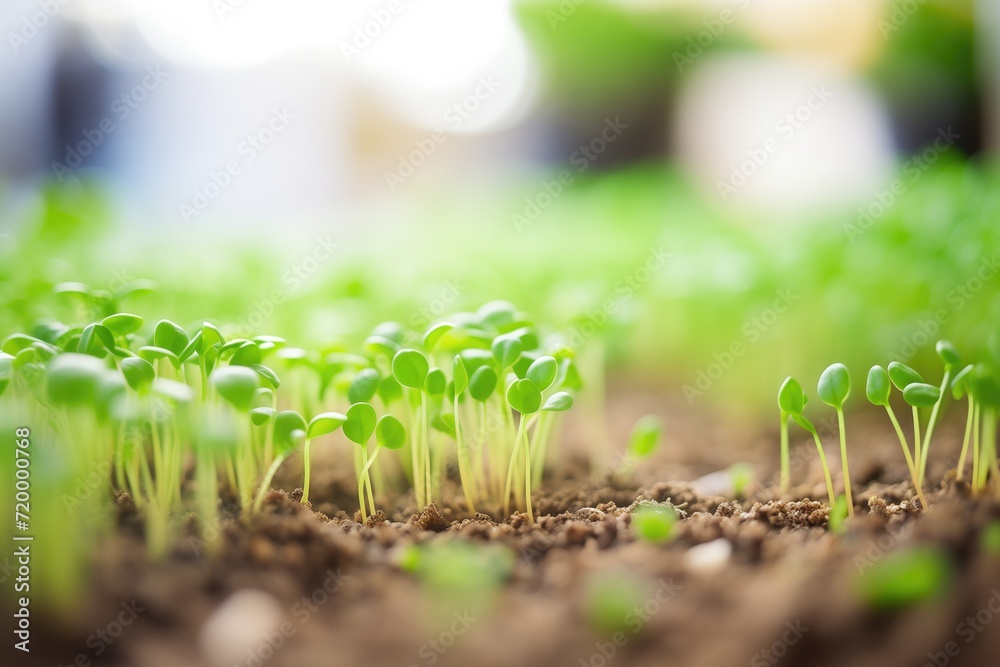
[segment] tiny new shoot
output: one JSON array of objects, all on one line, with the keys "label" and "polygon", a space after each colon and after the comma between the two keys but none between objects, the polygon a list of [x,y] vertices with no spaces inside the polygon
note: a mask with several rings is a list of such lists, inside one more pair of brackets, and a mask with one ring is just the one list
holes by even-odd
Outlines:
[{"label": "tiny new shoot", "polygon": [[[367,403],[356,403],[347,410],[347,420],[342,427],[346,437],[360,447],[355,452],[355,465],[358,478],[358,495],[360,510],[363,522],[367,522],[368,514],[365,503],[365,493],[367,489],[368,506],[374,514],[375,508],[374,498],[368,468],[368,443],[376,428],[377,422],[377,416],[374,407]],[[373,456],[370,461],[375,461]]]},{"label": "tiny new shoot", "polygon": [[[404,446],[406,439],[405,427],[396,417],[387,414],[382,416],[377,422],[375,427],[376,447],[371,456],[366,462],[360,476],[366,480],[370,491],[369,469],[374,463],[381,449],[397,450]],[[371,514],[373,515],[378,511],[371,499]],[[364,513],[364,507],[362,502],[362,513]]]},{"label": "tiny new shoot", "polygon": [[273,437],[275,456],[263,479],[253,506],[253,513],[259,512],[266,493],[269,489],[274,476],[281,465],[294,451],[299,443],[305,439],[307,431],[307,425],[303,417],[291,409],[277,413],[273,418]]},{"label": "tiny new shoot", "polygon": [[401,349],[394,355],[391,365],[393,375],[398,383],[410,390],[411,404],[413,411],[411,422],[411,456],[413,481],[417,506],[422,509],[432,501],[431,465],[428,434],[428,420],[427,399],[424,393],[425,382],[430,369],[427,359],[420,351],[413,349]]},{"label": "tiny new shoot", "polygon": [[[887,371],[892,384],[901,392],[905,392],[906,387],[912,384],[924,383],[922,376],[907,365],[895,361],[888,364]],[[914,446],[913,458],[918,466],[921,459],[921,443],[919,413],[917,406],[912,406]]]},{"label": "tiny new shoot", "polygon": [[810,420],[804,416],[803,412],[808,399],[801,386],[794,378],[788,377],[782,385],[782,389],[779,393],[779,406],[781,410],[788,413],[793,420],[813,436],[824,473],[830,508],[834,508],[836,499],[832,480],[821,441],[817,430]]},{"label": "tiny new shoot", "polygon": [[923,492],[917,469],[904,434],[891,406],[889,399],[892,385],[887,372],[880,365],[874,365],[869,372],[866,387],[866,394],[869,401],[875,406],[884,406],[896,432],[901,445],[910,475],[922,507],[927,508],[928,504]]},{"label": "tiny new shoot", "polygon": [[660,419],[654,415],[646,415],[638,420],[634,425],[630,433],[625,456],[621,460],[620,465],[616,466],[622,474],[629,472],[636,462],[648,458],[658,448],[662,439],[663,425]]},{"label": "tiny new shoot", "polygon": [[961,364],[961,359],[956,349],[952,343],[946,340],[939,340],[936,345],[936,352],[944,364],[944,376],[938,392],[938,399],[934,402],[924,438],[920,456],[919,478],[922,483],[926,472],[928,457],[932,435],[937,421],[940,409],[945,397],[954,369]]},{"label": "tiny new shoot", "polygon": [[835,363],[828,367],[821,375],[817,389],[818,395],[823,402],[836,409],[838,417],[838,424],[845,492],[849,517],[854,517],[854,511],[847,455],[845,425],[844,419],[843,406],[850,393],[850,380],[847,367],[840,363]]},{"label": "tiny new shoot", "polygon": [[542,396],[537,386],[529,379],[525,378],[514,381],[508,388],[506,397],[508,405],[519,413],[520,417],[508,469],[504,493],[504,514],[509,516],[511,488],[519,454],[523,451],[523,463],[525,476],[524,485],[524,504],[529,522],[534,523],[531,501],[531,468],[529,447],[526,430],[528,419],[542,407]]},{"label": "tiny new shoot", "polygon": [[348,417],[342,414],[333,412],[326,412],[315,416],[308,423],[303,451],[303,465],[304,475],[303,490],[301,504],[308,504],[311,476],[310,472],[311,468],[310,445],[313,439],[332,433],[342,426],[347,421]]},{"label": "tiny new shoot", "polygon": [[968,404],[965,430],[963,440],[963,444],[956,470],[956,479],[960,481],[963,479],[965,464],[974,423],[974,417],[977,407],[968,382],[973,370],[973,365],[968,365],[956,375],[952,383],[952,395],[956,401],[967,395]]}]

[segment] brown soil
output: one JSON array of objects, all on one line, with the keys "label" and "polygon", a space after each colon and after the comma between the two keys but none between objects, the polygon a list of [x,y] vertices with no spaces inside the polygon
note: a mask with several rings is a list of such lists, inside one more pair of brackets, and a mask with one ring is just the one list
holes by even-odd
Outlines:
[{"label": "brown soil", "polygon": [[[924,664],[989,665],[1000,655],[1000,619],[971,632],[967,616],[981,623],[1000,609],[1000,554],[987,554],[979,545],[982,527],[1000,518],[1000,501],[973,497],[947,468],[957,459],[956,425],[946,424],[935,447],[928,488],[929,512],[913,501],[899,447],[890,429],[861,417],[849,422],[857,515],[838,535],[828,531],[824,488],[812,443],[799,441],[793,452],[795,488],[783,498],[770,480],[777,467],[776,434],[739,429],[727,434],[711,414],[695,420],[686,406],[667,409],[668,446],[627,476],[585,477],[573,466],[535,493],[536,524],[521,513],[501,522],[481,513],[469,519],[455,486],[445,486],[441,504],[417,511],[408,497],[360,525],[348,514],[357,508],[352,479],[314,477],[315,509],[298,503],[298,492],[271,491],[261,515],[249,522],[230,517],[220,539],[204,543],[189,532],[165,562],[149,562],[128,497],[118,499],[123,518],[117,534],[99,546],[89,595],[71,620],[38,619],[38,649],[25,664],[69,665],[82,653],[88,664],[152,667],[250,665],[326,666],[437,665],[461,667],[623,665],[636,666],[837,665],[917,667]],[[893,612],[870,610],[855,592],[859,571],[894,552],[925,544],[943,549],[954,564],[955,578],[944,596]],[[504,581],[449,593],[403,567],[409,544],[437,545],[459,540],[502,545],[514,556]],[[601,631],[588,618],[588,593],[595,579],[614,577],[643,586],[642,607],[618,637]],[[672,541],[657,546],[637,539],[631,527],[631,509],[643,501],[671,502],[682,514]],[[750,486],[744,498],[708,495],[690,481],[738,460],[750,462],[762,483]],[[132,600],[144,610],[99,657],[86,639]],[[732,554],[720,562],[696,547],[723,538]],[[635,417],[624,409],[612,412],[612,432]],[[663,405],[639,398],[626,403],[641,412]],[[275,486],[294,489],[294,469]],[[829,461],[835,465],[833,438],[827,436]],[[580,432],[570,427],[566,437],[578,441]],[[242,630],[250,636],[242,643],[232,638]],[[218,648],[226,636],[231,656]]]}]

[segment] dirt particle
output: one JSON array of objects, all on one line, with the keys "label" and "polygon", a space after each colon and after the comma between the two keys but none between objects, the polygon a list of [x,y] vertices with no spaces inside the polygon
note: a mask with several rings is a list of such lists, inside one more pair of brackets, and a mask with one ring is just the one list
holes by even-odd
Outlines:
[{"label": "dirt particle", "polygon": [[425,530],[436,532],[442,532],[448,529],[450,525],[448,521],[443,517],[434,503],[430,503],[419,515],[415,515],[411,520],[411,523],[415,523]]}]

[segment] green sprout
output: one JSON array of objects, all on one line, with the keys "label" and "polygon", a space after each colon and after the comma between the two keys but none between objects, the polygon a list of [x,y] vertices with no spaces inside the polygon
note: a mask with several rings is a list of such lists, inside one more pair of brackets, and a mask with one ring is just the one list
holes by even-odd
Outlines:
[{"label": "green sprout", "polygon": [[868,400],[874,405],[884,407],[895,430],[903,451],[907,466],[916,492],[923,508],[927,508],[928,504],[923,492],[920,478],[903,431],[895,415],[890,402],[890,396],[892,384],[888,374],[881,366],[875,365],[870,369],[867,380],[866,393]]},{"label": "green sprout", "polygon": [[942,382],[937,392],[937,398],[934,402],[920,454],[919,471],[919,478],[922,483],[925,476],[931,440],[937,421],[941,405],[945,397],[954,369],[961,365],[961,358],[953,344],[946,340],[939,340],[936,344],[936,352],[944,364],[944,373]]},{"label": "green sprout", "polygon": [[[923,377],[907,365],[895,361],[888,364],[887,371],[892,384],[905,396],[905,389],[912,384],[924,384]],[[921,459],[921,433],[918,407],[911,404],[913,424],[914,450],[914,457],[919,480],[919,463]]]},{"label": "green sprout", "polygon": [[[782,413],[786,413],[794,421],[813,436],[824,473],[830,507],[834,507],[836,498],[832,481],[822,444],[817,430],[810,420],[804,416],[803,412],[808,399],[801,386],[793,377],[787,377],[778,393],[779,407]],[[783,422],[787,424],[787,416]]]},{"label": "green sprout", "polygon": [[850,381],[848,369],[842,363],[835,363],[830,366],[822,373],[818,383],[817,393],[821,400],[825,403],[836,409],[838,417],[838,425],[845,492],[849,517],[854,516],[851,486],[847,455],[845,425],[844,419],[843,406],[850,393]]},{"label": "green sprout", "polygon": [[876,610],[895,610],[912,606],[937,597],[947,590],[952,580],[953,568],[951,561],[943,552],[931,547],[917,547],[906,551],[890,554],[864,571],[857,581],[857,590],[862,600]]},{"label": "green sprout", "polygon": [[303,450],[303,465],[304,473],[303,492],[301,500],[303,504],[308,503],[311,476],[310,471],[310,444],[313,439],[332,433],[345,424],[349,417],[339,413],[327,412],[315,416],[308,422]]},{"label": "green sprout", "polygon": [[[970,442],[970,437],[974,424],[974,417],[978,413],[969,382],[974,367],[970,364],[956,374],[952,382],[952,395],[956,401],[967,395],[968,405],[966,423],[963,439],[963,443],[956,471],[956,480],[962,481]],[[978,466],[974,456],[974,466]]]},{"label": "green sprout", "polygon": [[673,536],[674,527],[677,521],[677,512],[672,506],[649,502],[643,502],[632,512],[631,524],[636,535],[645,541],[655,544],[663,543],[670,540]]},{"label": "green sprout", "polygon": [[416,425],[411,431],[411,452],[412,474],[417,506],[422,508],[432,502],[433,496],[430,453],[428,437],[428,421],[427,398],[424,393],[425,382],[429,371],[428,361],[422,353],[414,349],[402,349],[395,354],[392,360],[392,373],[399,384],[409,390],[413,409],[411,423]]},{"label": "green sprout", "polygon": [[269,489],[274,476],[281,465],[295,450],[300,442],[305,441],[308,425],[300,414],[292,410],[287,410],[277,413],[273,418],[273,439],[275,450],[275,458],[265,474],[253,505],[253,512],[258,513],[261,507],[266,493]]}]

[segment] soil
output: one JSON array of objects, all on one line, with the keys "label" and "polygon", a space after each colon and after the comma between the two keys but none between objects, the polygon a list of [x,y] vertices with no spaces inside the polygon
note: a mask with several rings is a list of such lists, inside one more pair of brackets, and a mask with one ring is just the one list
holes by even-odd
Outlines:
[{"label": "soil", "polygon": [[[202,542],[189,526],[163,562],[149,559],[129,497],[119,496],[120,530],[98,545],[88,596],[71,618],[38,618],[39,647],[24,664],[153,667],[432,665],[464,667],[604,666],[851,665],[860,666],[991,665],[1000,653],[1000,607],[1000,555],[979,547],[982,527],[1000,518],[997,495],[974,497],[949,467],[957,458],[961,420],[947,420],[936,439],[926,489],[930,510],[914,502],[898,442],[888,426],[861,414],[848,420],[857,516],[839,533],[830,532],[823,479],[811,441],[795,438],[792,492],[782,495],[774,484],[777,434],[648,396],[625,396],[610,410],[609,431],[622,434],[640,413],[659,411],[669,426],[667,443],[651,460],[622,473],[592,477],[585,472],[587,424],[567,424],[565,439],[580,445],[534,496],[536,524],[520,513],[500,522],[483,513],[469,518],[457,487],[445,484],[440,502],[419,511],[408,497],[360,525],[351,514],[357,505],[354,481],[314,463],[313,506],[301,505],[294,465],[278,478],[261,514],[248,522],[229,513],[219,539]],[[857,594],[858,573],[894,552],[930,544],[949,555],[955,574],[945,595],[894,611],[873,611]],[[444,588],[409,569],[410,545],[436,546],[459,541],[504,547],[511,556],[499,581],[476,571],[472,587]],[[589,599],[598,580],[627,590],[638,585],[640,606],[616,635],[592,622]],[[630,513],[639,501],[669,502],[681,511],[673,540],[658,545],[636,539]],[[749,461],[758,479],[738,498],[702,477],[738,461]],[[134,601],[136,617],[108,647],[87,639]],[[828,457],[839,485],[835,439],[827,435]]]}]

